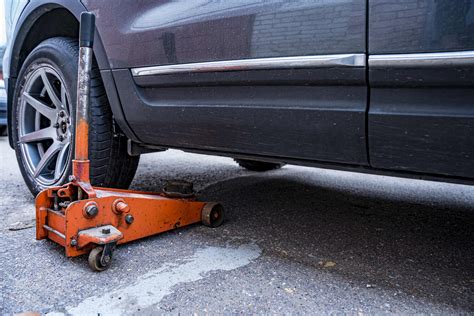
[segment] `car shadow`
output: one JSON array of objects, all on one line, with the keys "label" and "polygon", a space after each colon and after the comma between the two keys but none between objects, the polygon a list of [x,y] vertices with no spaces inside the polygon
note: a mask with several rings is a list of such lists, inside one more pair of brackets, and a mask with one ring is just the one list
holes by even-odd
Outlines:
[{"label": "car shadow", "polygon": [[[474,306],[467,306],[474,288],[473,264],[474,260],[473,244],[474,213],[470,201],[474,201],[474,187],[396,178],[357,174],[290,166],[283,169],[262,174],[238,171],[232,164],[222,165],[222,180],[212,178],[212,184],[202,188],[199,194],[203,200],[218,201],[225,205],[227,219],[225,226],[228,235],[242,236],[255,241],[263,250],[264,255],[300,263],[338,276],[351,285],[359,286],[365,290],[371,288],[384,289],[395,295],[404,295],[471,311]],[[171,171],[186,178],[206,177],[206,173],[176,169]],[[136,184],[135,189],[157,190],[145,181],[145,185]],[[147,172],[149,179],[159,179],[159,171]]]},{"label": "car shadow", "polygon": [[[235,233],[255,239],[263,248],[266,255],[282,257],[334,273],[344,278],[350,284],[388,289],[399,295],[403,294],[450,305],[457,308],[473,309],[473,306],[463,306],[472,294],[474,278],[473,271],[473,244],[474,212],[468,211],[472,205],[456,205],[452,207],[439,207],[367,195],[363,196],[344,189],[321,185],[312,185],[296,177],[275,175],[263,178],[259,176],[229,180],[212,186],[202,192],[203,198],[221,201],[226,207],[229,222],[226,229],[233,229]],[[324,268],[328,262],[335,262],[335,266],[329,269]]]}]

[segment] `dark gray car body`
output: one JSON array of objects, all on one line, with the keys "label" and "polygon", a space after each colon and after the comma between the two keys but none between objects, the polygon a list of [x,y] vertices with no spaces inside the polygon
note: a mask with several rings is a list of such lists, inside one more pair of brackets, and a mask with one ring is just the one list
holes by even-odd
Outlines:
[{"label": "dark gray car body", "polygon": [[[7,100],[5,86],[3,79],[3,68],[4,67],[0,66],[1,77],[0,80],[0,130],[4,129],[7,125]],[[0,47],[0,61],[3,57],[5,49],[5,45],[1,46]]]},{"label": "dark gray car body", "polygon": [[[10,71],[8,82],[9,95],[19,69],[30,29],[37,26],[42,15],[64,10],[76,18],[86,9],[97,15],[97,43],[95,53],[117,124],[130,140],[132,152],[169,148],[270,161],[280,161],[374,172],[399,172],[406,175],[471,181],[474,177],[474,1],[424,0],[329,0],[307,1],[144,1],[116,0],[50,1],[39,0],[28,3],[20,18],[11,48]],[[351,55],[352,63],[314,63],[306,67],[300,61],[307,57],[322,56],[328,60]],[[190,70],[160,73],[162,66],[189,64]],[[286,57],[295,57],[297,66],[280,66]],[[205,70],[211,62],[225,62],[222,69]],[[69,24],[60,35],[73,35],[77,25]],[[268,64],[264,67],[240,67],[247,61]],[[156,73],[139,74],[142,69],[159,69]]]}]

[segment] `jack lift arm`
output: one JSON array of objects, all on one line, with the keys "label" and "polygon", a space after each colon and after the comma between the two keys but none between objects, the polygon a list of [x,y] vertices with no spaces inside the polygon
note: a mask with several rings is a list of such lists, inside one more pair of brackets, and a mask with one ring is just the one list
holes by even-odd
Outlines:
[{"label": "jack lift arm", "polygon": [[65,248],[66,256],[73,257],[89,253],[88,263],[94,271],[102,271],[110,266],[115,245],[128,242],[195,223],[201,222],[207,226],[216,227],[223,222],[223,207],[217,203],[198,202],[187,184],[173,184],[165,193],[154,193],[92,187],[89,176],[88,144],[89,116],[90,75],[93,58],[92,53],[95,25],[95,16],[91,13],[85,12],[81,14],[77,94],[75,145],[75,158],[73,162],[73,174],[70,178],[70,182],[60,187],[51,187],[39,193],[36,199],[36,239],[51,239]]}]

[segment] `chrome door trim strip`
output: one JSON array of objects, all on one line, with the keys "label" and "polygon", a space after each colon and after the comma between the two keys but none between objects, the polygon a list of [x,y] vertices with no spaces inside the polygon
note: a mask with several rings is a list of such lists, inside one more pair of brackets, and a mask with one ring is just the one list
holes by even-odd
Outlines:
[{"label": "chrome door trim strip", "polygon": [[474,65],[474,51],[461,51],[457,52],[450,52],[428,53],[397,54],[391,54],[369,55],[369,67],[419,67],[442,66],[451,66]]},{"label": "chrome door trim strip", "polygon": [[208,62],[180,64],[157,66],[135,68],[131,69],[133,77],[141,76],[171,74],[185,73],[208,72],[241,71],[246,70],[273,69],[298,68],[340,67],[363,67],[367,64],[365,54],[335,54],[331,55],[322,55],[302,56],[247,59]]}]

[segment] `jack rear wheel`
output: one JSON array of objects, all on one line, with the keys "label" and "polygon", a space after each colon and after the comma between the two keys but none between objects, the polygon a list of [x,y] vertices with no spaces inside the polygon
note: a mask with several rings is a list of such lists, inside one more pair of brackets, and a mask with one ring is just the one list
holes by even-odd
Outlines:
[{"label": "jack rear wheel", "polygon": [[209,227],[217,227],[221,225],[224,219],[224,210],[222,205],[218,203],[207,203],[203,208],[201,212],[201,219],[203,224]]}]

